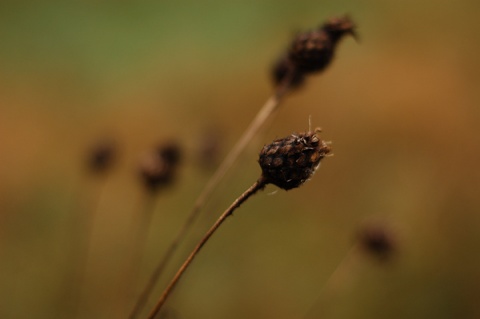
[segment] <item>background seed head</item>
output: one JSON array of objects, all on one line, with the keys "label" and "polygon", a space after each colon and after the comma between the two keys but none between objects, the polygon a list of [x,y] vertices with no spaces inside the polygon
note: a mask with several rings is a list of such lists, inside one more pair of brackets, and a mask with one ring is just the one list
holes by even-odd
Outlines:
[{"label": "background seed head", "polygon": [[335,53],[335,48],[337,43],[344,35],[349,34],[356,36],[355,31],[355,26],[348,16],[340,18],[333,18],[329,20],[319,28],[298,34],[291,43],[288,55],[289,59],[296,69],[305,73],[317,72],[326,68],[330,63]]},{"label": "background seed head", "polygon": [[262,171],[262,177],[269,183],[273,184],[285,190],[287,190],[298,187],[311,177],[319,165],[321,159],[325,157],[331,150],[329,146],[317,136],[319,129],[313,132],[309,132],[297,134],[293,134],[287,137],[273,141],[271,144],[264,146],[260,153],[259,161]]}]

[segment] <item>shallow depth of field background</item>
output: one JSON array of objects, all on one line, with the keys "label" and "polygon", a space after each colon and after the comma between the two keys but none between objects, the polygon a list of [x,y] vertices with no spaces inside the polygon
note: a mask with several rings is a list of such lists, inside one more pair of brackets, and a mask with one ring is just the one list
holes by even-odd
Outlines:
[{"label": "shallow depth of field background", "polygon": [[[334,156],[325,160],[313,179],[299,189],[286,192],[269,187],[244,204],[205,247],[181,281],[166,306],[170,318],[479,318],[480,289],[480,191],[480,61],[479,3],[474,1],[302,1],[120,1],[67,3],[62,1],[24,2],[5,1],[0,4],[0,318],[74,318],[66,300],[72,250],[71,239],[80,228],[71,222],[80,216],[94,216],[90,250],[76,318],[126,318],[137,293],[177,231],[217,163],[207,167],[199,160],[198,150],[208,131],[219,141],[219,158],[224,156],[272,92],[268,69],[296,31],[318,25],[329,17],[348,13],[358,23],[359,43],[348,37],[339,45],[336,60],[324,74],[311,77],[304,88],[290,95],[221,183],[157,287],[148,309],[189,251],[222,210],[258,177],[257,153],[264,144],[294,132],[307,130],[310,124],[323,127],[322,137],[333,142]],[[157,143],[174,139],[182,145],[184,153],[176,184],[159,193],[136,288],[127,297],[122,291],[126,285],[131,253],[129,239],[135,219],[140,217],[144,192],[137,175],[138,158]],[[354,245],[359,226],[373,222],[388,226],[395,236],[397,246],[393,258],[384,264],[361,252],[349,255],[332,282],[327,280]],[[117,140],[121,157],[104,179],[87,175],[84,162],[87,147],[105,136]]]}]

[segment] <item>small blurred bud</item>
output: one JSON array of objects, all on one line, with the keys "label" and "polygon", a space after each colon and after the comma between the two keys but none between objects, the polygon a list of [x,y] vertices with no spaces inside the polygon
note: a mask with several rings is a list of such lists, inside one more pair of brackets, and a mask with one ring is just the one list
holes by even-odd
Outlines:
[{"label": "small blurred bud", "polygon": [[389,229],[383,225],[377,224],[368,224],[361,227],[357,235],[358,241],[362,249],[366,252],[382,261],[387,260],[391,258],[396,249],[396,244],[393,232]]},{"label": "small blurred bud", "polygon": [[139,166],[140,174],[145,186],[151,191],[156,191],[159,187],[168,185],[172,181],[173,175],[173,171],[172,166],[168,164],[168,162],[162,159],[158,154],[154,153],[149,153],[142,158]]},{"label": "small blurred bud", "polygon": [[94,145],[90,149],[87,154],[87,166],[90,172],[95,174],[99,174],[105,172],[112,167],[117,155],[117,147],[116,143],[111,140],[104,139],[98,142]]},{"label": "small blurred bud", "polygon": [[180,146],[177,142],[173,141],[169,141],[158,147],[158,152],[161,158],[165,160],[169,165],[176,166],[178,165],[181,159],[181,150]]},{"label": "small blurred bud", "polygon": [[149,153],[144,155],[140,162],[139,166],[140,176],[147,189],[153,192],[157,191],[159,188],[169,186],[174,180],[177,167],[181,157],[181,153],[179,145],[173,142],[169,142],[159,146]]},{"label": "small blurred bud", "polygon": [[262,171],[262,177],[269,183],[273,184],[285,190],[287,190],[298,187],[311,177],[319,166],[320,162],[331,150],[329,146],[316,135],[321,130],[316,130],[313,132],[309,132],[297,134],[293,134],[285,138],[275,140],[270,144],[264,146],[260,153],[259,161]]}]

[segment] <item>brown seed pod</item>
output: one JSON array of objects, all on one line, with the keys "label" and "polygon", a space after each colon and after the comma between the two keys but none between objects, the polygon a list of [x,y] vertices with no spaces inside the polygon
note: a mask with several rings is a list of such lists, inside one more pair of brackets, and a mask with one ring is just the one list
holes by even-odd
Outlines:
[{"label": "brown seed pod", "polygon": [[325,157],[331,150],[329,146],[316,135],[321,131],[316,129],[314,132],[309,132],[297,134],[293,134],[285,138],[275,140],[270,144],[264,146],[260,153],[259,161],[262,171],[262,177],[268,183],[273,184],[285,190],[287,190],[298,187],[311,177],[320,164],[321,159]]},{"label": "brown seed pod", "polygon": [[319,28],[301,33],[296,36],[291,44],[288,56],[289,59],[298,70],[307,73],[316,72],[325,69],[330,63],[335,53],[335,47],[339,40],[346,34],[351,34],[355,36],[355,26],[348,16],[341,18],[332,18]]},{"label": "brown seed pod", "polygon": [[117,144],[113,140],[109,139],[104,139],[99,141],[94,145],[91,148],[88,152],[87,165],[88,169],[93,173],[98,174],[105,172],[114,164],[117,154]]},{"label": "brown seed pod", "polygon": [[176,166],[177,166],[181,159],[181,149],[179,144],[175,141],[171,140],[158,147],[158,153],[161,158],[166,161],[169,165]]},{"label": "brown seed pod", "polygon": [[275,86],[279,86],[285,83],[283,81],[289,81],[288,85],[292,88],[296,88],[302,85],[305,78],[303,73],[296,69],[293,63],[285,56],[276,61],[272,68],[271,73],[272,79]]},{"label": "brown seed pod", "polygon": [[174,172],[173,168],[166,160],[162,159],[160,155],[156,153],[152,152],[152,153],[147,154],[141,159],[139,167],[140,176],[146,188],[152,192],[158,190],[161,186],[165,186],[171,183],[173,178]]},{"label": "brown seed pod", "polygon": [[384,261],[390,259],[394,253],[396,249],[396,242],[394,234],[390,228],[386,227],[386,225],[378,224],[379,223],[374,224],[370,223],[371,224],[367,224],[360,228],[357,234],[358,241],[363,250],[372,256],[377,257],[380,261]]}]

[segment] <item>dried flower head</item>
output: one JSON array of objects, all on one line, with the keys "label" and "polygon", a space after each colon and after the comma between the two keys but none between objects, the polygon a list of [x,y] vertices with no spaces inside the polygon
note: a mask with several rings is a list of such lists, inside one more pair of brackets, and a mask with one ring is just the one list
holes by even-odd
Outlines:
[{"label": "dried flower head", "polygon": [[370,224],[362,226],[357,235],[359,243],[365,252],[367,252],[373,256],[377,257],[380,260],[386,260],[390,258],[395,250],[396,246],[394,235],[390,229],[383,225],[377,224]]},{"label": "dried flower head", "polygon": [[97,174],[102,173],[108,170],[113,164],[115,160],[117,153],[117,145],[113,140],[109,139],[101,140],[91,147],[88,153],[87,163],[88,169],[92,172]]},{"label": "dried flower head", "polygon": [[275,85],[278,86],[282,85],[285,81],[289,81],[290,88],[296,88],[300,86],[304,83],[305,78],[303,73],[296,69],[294,65],[287,56],[284,56],[279,59],[276,62],[273,66],[271,71],[272,79]]},{"label": "dried flower head", "polygon": [[296,36],[291,44],[288,56],[295,68],[304,73],[308,73],[320,71],[326,68],[330,63],[335,53],[336,44],[344,35],[348,34],[355,35],[355,26],[348,16],[341,18],[332,18],[319,28],[301,33]]},{"label": "dried flower head", "polygon": [[177,166],[180,161],[181,157],[181,150],[180,146],[177,142],[172,140],[173,141],[169,141],[158,147],[158,152],[161,158],[164,160],[169,164],[173,166]]},{"label": "dried flower head", "polygon": [[139,167],[141,177],[146,187],[151,191],[155,191],[162,187],[169,185],[173,182],[179,161],[180,161],[181,153],[179,145],[175,142],[171,141],[160,145],[141,159]]},{"label": "dried flower head", "polygon": [[147,154],[141,159],[139,167],[141,177],[147,189],[151,191],[155,191],[159,189],[160,186],[165,186],[169,184],[172,180],[174,171],[172,166],[157,153],[153,152]]},{"label": "dried flower head", "polygon": [[285,190],[287,190],[298,187],[311,177],[320,164],[321,159],[325,157],[331,150],[329,146],[316,135],[321,131],[318,129],[313,132],[309,132],[297,134],[293,134],[285,138],[275,140],[270,144],[264,146],[260,153],[259,161],[262,171],[262,178],[268,183],[273,184]]}]

